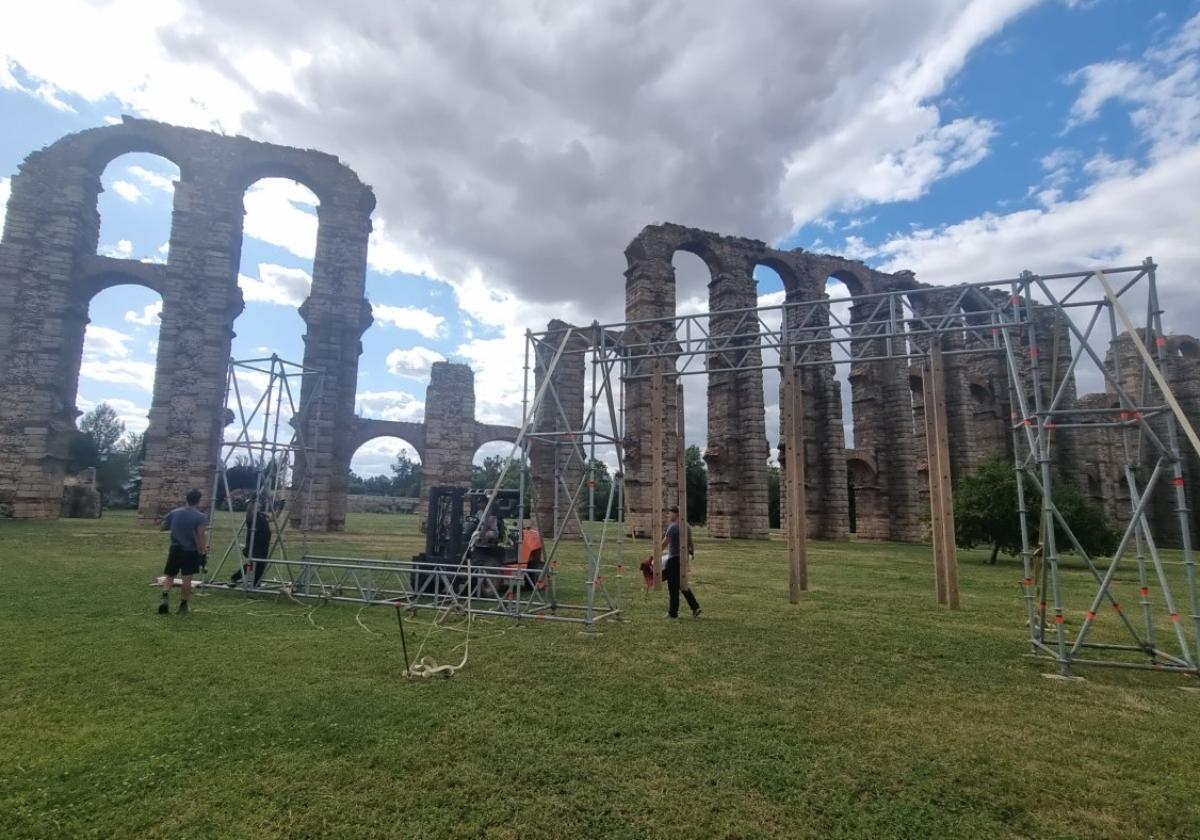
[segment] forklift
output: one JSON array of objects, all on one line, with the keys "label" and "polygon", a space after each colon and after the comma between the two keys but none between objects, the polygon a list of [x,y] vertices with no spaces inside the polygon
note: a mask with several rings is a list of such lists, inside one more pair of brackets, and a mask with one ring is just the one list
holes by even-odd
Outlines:
[{"label": "forklift", "polygon": [[[430,489],[425,551],[413,557],[412,587],[416,594],[434,596],[465,595],[468,584],[465,565],[468,558],[474,567],[483,567],[506,571],[513,577],[522,576],[521,586],[527,591],[532,588],[546,589],[542,539],[536,527],[522,527],[519,490],[498,490],[495,499],[485,518],[490,491],[444,486]],[[465,552],[477,530],[480,531],[469,554]],[[513,527],[506,527],[506,520],[515,522]]]}]

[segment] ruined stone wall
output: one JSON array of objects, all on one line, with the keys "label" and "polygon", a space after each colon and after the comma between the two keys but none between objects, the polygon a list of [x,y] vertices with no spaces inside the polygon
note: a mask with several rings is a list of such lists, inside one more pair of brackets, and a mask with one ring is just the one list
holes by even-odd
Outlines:
[{"label": "ruined stone wall", "polygon": [[[671,258],[678,249],[695,253],[710,270],[708,331],[712,345],[728,350],[708,357],[708,527],[714,536],[765,538],[768,445],[765,432],[762,371],[735,368],[761,366],[758,320],[734,311],[756,307],[758,295],[752,272],[758,264],[768,266],[782,277],[787,303],[827,300],[826,279],[837,276],[857,294],[917,288],[910,273],[888,275],[836,256],[770,249],[762,242],[667,224],[646,227],[627,249],[626,320],[665,319],[657,334],[651,325],[636,328],[664,347],[673,340],[665,321],[674,315],[675,281]],[[883,362],[851,373],[856,409],[855,430],[870,451],[862,462],[870,462],[877,496],[867,500],[868,515],[876,517],[875,537],[912,540],[920,537],[920,503],[907,369],[902,363]],[[843,538],[849,530],[847,459],[842,422],[841,394],[828,344],[810,345],[801,374],[809,531],[815,536]],[[669,417],[674,405],[649,406],[647,382],[632,379],[626,385],[626,429],[629,445],[626,482],[631,532],[644,533],[650,481],[649,447],[652,416]],[[798,308],[787,312],[789,330],[815,326],[810,313]],[[674,435],[667,434],[666,458],[673,461]],[[668,463],[668,487],[673,480],[675,464]]]},{"label": "ruined stone wall", "polygon": [[[5,232],[0,245],[0,296],[9,303],[0,309],[0,351],[7,363],[0,371],[0,501],[21,518],[51,518],[59,514],[67,447],[75,429],[75,398],[88,306],[95,293],[114,285],[131,282],[157,291],[163,300],[155,383],[146,437],[140,517],[151,521],[178,503],[188,489],[210,487],[224,427],[224,386],[234,321],[243,306],[237,279],[241,251],[244,191],[262,177],[283,176],[301,181],[319,197],[320,219],[311,295],[301,312],[308,325],[304,364],[324,371],[324,385],[308,436],[314,452],[314,528],[339,528],[344,520],[344,475],[339,445],[352,420],[360,334],[371,321],[363,296],[373,194],[334,156],[128,118],[122,124],[78,132],[28,156],[13,179]],[[162,266],[96,257],[99,223],[96,207],[102,171],[111,160],[130,151],[162,155],[178,166],[168,263]]]},{"label": "ruined stone wall", "polygon": [[[1195,425],[1200,417],[1200,342],[1189,335],[1163,336],[1161,348],[1150,336],[1147,346],[1156,359],[1161,355],[1164,374],[1183,411]],[[1121,335],[1106,354],[1106,364],[1133,403],[1166,406],[1161,392],[1150,376],[1143,376],[1142,360],[1127,332]],[[1180,543],[1179,509],[1170,464],[1164,464],[1164,472],[1148,504],[1146,513],[1152,530],[1161,545],[1175,546]],[[1177,433],[1188,513],[1187,517],[1193,539],[1197,536],[1200,520],[1197,515],[1194,488],[1200,477],[1200,461],[1181,433]],[[1136,434],[1130,433],[1129,440],[1134,442],[1129,458],[1140,492],[1149,479],[1159,456],[1158,450],[1147,442],[1136,447]],[[1169,447],[1168,423],[1165,411],[1147,419],[1150,429]],[[1110,387],[1107,397],[1111,405],[1120,406],[1125,404],[1115,388]],[[1111,436],[1121,441],[1120,433]],[[1128,522],[1128,512],[1121,521]],[[1124,459],[1124,446],[1119,451]]]},{"label": "ruined stone wall", "polygon": [[[383,437],[392,437],[404,441],[415,451],[422,465],[422,480],[419,500],[408,500],[420,515],[423,524],[427,517],[429,489],[436,486],[470,487],[473,471],[474,453],[485,443],[497,441],[515,442],[521,432],[518,427],[482,423],[475,420],[474,374],[468,365],[439,362],[434,364],[425,397],[426,417],[424,422],[385,420],[355,417],[350,432],[341,443],[350,456],[368,441]],[[347,496],[349,510],[356,510],[355,500],[365,498]],[[347,460],[344,472],[348,473],[350,464]]]},{"label": "ruined stone wall", "polygon": [[432,365],[430,382],[427,390],[424,427],[425,435],[425,447],[422,453],[423,477],[421,492],[421,517],[427,516],[429,492],[433,486],[471,487],[472,463],[475,450],[475,408],[474,373],[468,365],[448,362],[437,362]]},{"label": "ruined stone wall", "polygon": [[721,271],[713,275],[709,285],[709,333],[713,342],[722,342],[727,351],[707,358],[707,444],[704,456],[708,468],[707,520],[710,536],[721,538],[767,539],[769,533],[767,489],[769,447],[766,435],[762,370],[736,370],[740,367],[752,368],[762,365],[758,319],[737,310],[757,307],[757,288],[753,276],[754,265],[739,248],[721,247],[721,242],[711,248]]},{"label": "ruined stone wall", "polygon": [[[665,357],[660,361],[640,363],[634,371],[628,364],[622,374],[625,378],[625,527],[631,536],[657,539],[665,527],[665,522],[653,522],[652,440],[653,422],[663,423],[663,489],[661,501],[664,512],[671,504],[670,494],[678,475],[677,437],[674,420],[677,410],[673,359]],[[641,345],[640,352],[650,343],[667,344],[674,340],[671,320],[675,314],[675,272],[670,260],[674,251],[664,237],[644,232],[626,249],[628,264],[626,272],[626,321],[648,321],[626,331],[626,341]],[[663,376],[664,392],[658,404],[652,400],[651,376],[655,368]]]},{"label": "ruined stone wall", "polygon": [[587,336],[565,322],[553,319],[547,326],[547,334],[535,352],[535,393],[540,391],[558,349],[567,342],[551,376],[552,388],[547,391],[535,417],[535,431],[541,434],[530,442],[530,452],[534,518],[543,535],[548,537],[559,535],[571,538],[580,536],[578,519],[569,513],[573,495],[578,517],[586,517],[589,498],[586,485],[579,489],[589,453],[582,448],[583,440],[579,433],[583,430],[586,376],[586,351],[592,345]]}]

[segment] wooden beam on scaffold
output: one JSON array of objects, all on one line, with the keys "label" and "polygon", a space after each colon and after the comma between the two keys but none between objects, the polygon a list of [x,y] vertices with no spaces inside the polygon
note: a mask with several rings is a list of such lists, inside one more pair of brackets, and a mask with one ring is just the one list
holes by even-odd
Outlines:
[{"label": "wooden beam on scaffold", "polygon": [[690,525],[687,518],[688,493],[687,480],[687,450],[685,434],[685,413],[684,390],[681,378],[677,385],[677,429],[678,441],[677,450],[678,458],[677,481],[677,505],[679,510],[678,523],[680,539],[680,591],[689,591],[689,565]]},{"label": "wooden beam on scaffold", "polygon": [[934,335],[930,342],[926,411],[927,429],[932,428],[933,438],[927,437],[927,448],[930,454],[931,503],[932,524],[941,551],[935,550],[935,562],[940,585],[944,581],[945,599],[938,602],[945,603],[952,609],[960,609],[955,532],[954,506],[949,449],[949,435],[945,387],[945,372],[940,338]]},{"label": "wooden beam on scaffold", "polygon": [[803,415],[803,403],[799,378],[794,356],[790,354],[783,367],[785,422],[785,484],[787,492],[787,532],[789,563],[789,602],[798,604],[801,592],[808,590],[807,561],[807,525],[805,487],[805,455],[802,429]]},{"label": "wooden beam on scaffold", "polygon": [[664,526],[663,501],[664,489],[664,418],[661,412],[665,403],[662,371],[656,366],[651,382],[651,390],[650,415],[652,427],[651,455],[652,463],[652,490],[651,523],[649,529],[649,535],[652,542],[651,556],[653,572],[653,589],[661,589],[662,577],[659,544]]}]

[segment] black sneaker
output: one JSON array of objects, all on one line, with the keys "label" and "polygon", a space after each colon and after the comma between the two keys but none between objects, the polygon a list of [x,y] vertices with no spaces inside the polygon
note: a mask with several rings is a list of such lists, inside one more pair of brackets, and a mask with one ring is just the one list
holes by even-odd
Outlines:
[{"label": "black sneaker", "polygon": [[189,615],[189,606],[187,602],[182,602],[178,609],[178,615]]},{"label": "black sneaker", "polygon": [[169,605],[167,601],[163,600],[160,604],[157,611],[159,615],[164,615],[169,614]]},{"label": "black sneaker", "polygon": [[702,612],[701,608],[698,607],[692,611],[693,618],[699,618]]},{"label": "black sneaker", "polygon": [[676,615],[672,615],[668,613],[668,614],[664,615],[664,619],[667,620],[677,620],[677,616]]}]

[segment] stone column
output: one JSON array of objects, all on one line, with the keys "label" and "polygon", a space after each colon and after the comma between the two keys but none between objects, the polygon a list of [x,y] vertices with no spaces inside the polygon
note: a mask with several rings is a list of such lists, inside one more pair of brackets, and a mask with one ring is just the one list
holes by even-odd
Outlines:
[{"label": "stone column", "polygon": [[475,407],[474,374],[469,365],[446,362],[437,362],[432,365],[430,382],[426,394],[425,421],[425,447],[423,453],[423,474],[420,509],[422,517],[427,516],[430,489],[435,486],[450,486],[470,488],[472,478],[472,461],[475,449]]},{"label": "stone column", "polygon": [[5,361],[0,368],[0,510],[20,518],[53,518],[59,516],[68,445],[75,430],[75,393],[88,304],[73,295],[81,257],[95,253],[98,230],[95,202],[99,189],[99,177],[81,166],[60,164],[37,152],[22,165],[20,173],[12,179],[5,230],[0,253],[0,357]]},{"label": "stone column", "polygon": [[311,453],[308,521],[310,529],[340,531],[345,527],[347,474],[353,453],[352,435],[359,357],[362,351],[361,336],[372,322],[370,304],[364,299],[368,240],[371,229],[370,214],[374,202],[364,201],[361,191],[344,197],[342,203],[322,203],[318,209],[319,223],[311,293],[299,310],[306,324],[304,367],[322,372],[319,396],[314,404],[315,382],[307,383],[301,398],[309,420],[304,443]]},{"label": "stone column", "polygon": [[[830,345],[827,340],[822,344],[812,346],[799,375],[803,397],[803,434],[805,442],[805,480],[809,536],[844,540],[848,535],[848,499],[845,439],[842,421],[840,385],[834,375]],[[808,313],[803,306],[787,310],[788,333],[795,336]],[[826,298],[823,292],[805,294],[803,289],[787,288],[786,303]],[[781,481],[781,524],[786,530],[786,489]],[[789,420],[780,384],[780,421],[782,430]],[[791,455],[782,444],[784,436],[781,430],[779,456],[781,467]],[[802,338],[812,340],[820,336],[806,328]],[[814,280],[809,284],[814,290],[819,284]],[[811,328],[815,318],[806,325]],[[823,286],[824,276],[818,279]]]},{"label": "stone column", "polygon": [[201,489],[208,503],[225,424],[224,401],[233,322],[244,306],[237,282],[241,247],[243,208],[241,191],[207,180],[183,180],[176,185],[169,260],[166,267],[155,387],[149,415],[139,515],[141,521],[153,521],[181,502],[188,489]]},{"label": "stone column", "polygon": [[[625,345],[640,344],[634,354],[643,355],[649,352],[646,343],[655,342],[665,350],[661,360],[646,359],[625,364],[625,453],[626,529],[631,536],[658,539],[666,523],[652,523],[652,423],[663,423],[663,510],[669,509],[678,472],[677,437],[675,422],[677,408],[675,362],[669,351],[674,339],[673,332],[676,286],[674,269],[668,256],[643,258],[632,262],[626,272],[626,321],[649,320],[653,322],[629,327],[624,335]],[[656,368],[663,374],[663,397],[657,405],[652,402],[650,377]]]},{"label": "stone column", "polygon": [[709,284],[709,332],[713,340],[730,347],[730,351],[706,358],[708,374],[708,427],[705,459],[708,469],[708,528],[711,536],[721,538],[767,539],[769,535],[767,488],[767,462],[769,448],[766,436],[762,370],[727,370],[735,365],[755,367],[761,364],[758,320],[751,314],[720,314],[732,310],[757,307],[757,290],[752,265],[741,265],[712,278]]},{"label": "stone column", "polygon": [[[559,532],[569,538],[580,537],[578,521],[567,513],[570,497],[580,482],[590,451],[577,433],[582,431],[585,396],[586,352],[591,342],[584,334],[574,332],[551,377],[553,388],[548,390],[535,418],[535,431],[556,435],[533,438],[530,449],[532,479],[534,496],[533,511],[538,526],[544,537],[551,538]],[[548,334],[537,350],[535,361],[535,393],[540,390],[548,369],[571,324],[553,319],[547,326]],[[588,494],[586,486],[579,497],[577,511],[581,519],[587,515]]]}]

